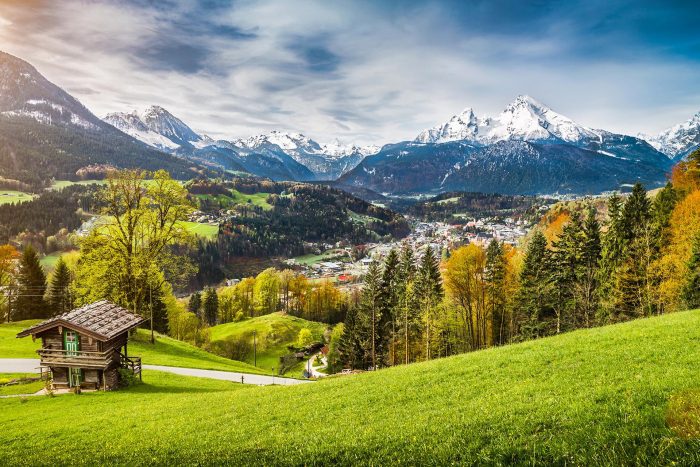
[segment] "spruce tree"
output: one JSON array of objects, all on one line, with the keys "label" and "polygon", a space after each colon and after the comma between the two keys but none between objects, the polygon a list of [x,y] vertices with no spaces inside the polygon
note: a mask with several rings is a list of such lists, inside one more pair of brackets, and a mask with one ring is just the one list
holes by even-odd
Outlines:
[{"label": "spruce tree", "polygon": [[443,296],[442,278],[440,273],[438,261],[432,248],[427,246],[421,259],[420,265],[417,271],[414,290],[414,294],[417,306],[423,317],[424,325],[425,347],[425,355],[426,359],[431,359],[432,320],[432,316],[435,310]]},{"label": "spruce tree", "polygon": [[601,243],[600,226],[596,216],[596,210],[593,206],[589,207],[586,219],[583,225],[583,234],[584,240],[582,254],[582,269],[577,287],[581,308],[583,322],[581,323],[586,327],[590,327],[597,313],[598,307],[598,275],[599,263],[601,259]]},{"label": "spruce tree", "polygon": [[398,311],[400,322],[400,332],[403,343],[403,360],[407,365],[410,361],[410,353],[411,343],[414,337],[416,322],[416,308],[413,306],[415,302],[413,290],[416,271],[415,260],[411,246],[405,243],[402,248],[398,267],[396,284],[398,301]]},{"label": "spruce tree", "polygon": [[485,279],[486,291],[488,299],[488,312],[490,316],[492,336],[492,340],[495,345],[501,345],[507,341],[507,334],[506,330],[507,320],[505,288],[506,261],[502,244],[494,238],[489,244],[486,251],[486,266]]},{"label": "spruce tree", "polygon": [[383,337],[381,346],[382,350],[381,355],[383,361],[393,365],[396,363],[396,346],[397,326],[399,307],[398,285],[399,275],[399,255],[395,249],[391,249],[385,259],[382,271],[381,282],[381,324]]},{"label": "spruce tree", "polygon": [[556,316],[556,333],[574,328],[579,324],[580,306],[576,289],[579,283],[583,265],[583,248],[585,241],[582,220],[579,212],[575,211],[571,213],[570,220],[564,225],[561,235],[553,244],[552,252],[550,257],[551,265],[550,279],[552,284],[553,299],[552,303]]},{"label": "spruce tree", "polygon": [[47,300],[49,307],[49,316],[55,316],[71,310],[73,304],[72,295],[70,288],[71,280],[71,274],[64,260],[59,258],[54,268],[48,289],[47,296]]},{"label": "spruce tree", "polygon": [[359,332],[359,340],[364,343],[365,354],[364,361],[365,365],[369,366],[375,371],[380,362],[380,358],[382,350],[383,330],[381,325],[382,321],[382,296],[381,271],[378,261],[373,261],[370,265],[367,273],[364,279],[361,299],[357,319],[356,328]]},{"label": "spruce tree", "polygon": [[546,333],[548,313],[550,309],[549,284],[549,253],[547,249],[547,241],[543,233],[538,230],[533,235],[528,245],[520,275],[520,286],[516,300],[518,313],[517,319],[518,335],[519,339],[524,340],[541,336]]},{"label": "spruce tree", "polygon": [[218,297],[217,293],[215,289],[210,287],[206,289],[203,297],[202,312],[203,318],[210,327],[216,325],[218,316]]},{"label": "spruce tree", "polygon": [[188,310],[199,317],[201,312],[202,304],[202,296],[200,292],[194,292],[190,297],[188,304]]},{"label": "spruce tree", "polygon": [[44,300],[44,295],[46,291],[46,279],[44,271],[40,264],[38,255],[32,247],[28,246],[24,250],[19,263],[18,286],[18,295],[16,303],[16,308],[18,311],[17,318],[22,319],[29,319],[44,318],[48,316],[46,304]]},{"label": "spruce tree", "polygon": [[688,274],[686,283],[683,290],[683,298],[688,308],[696,308],[700,307],[700,235],[697,235],[693,243],[693,247],[691,257],[688,263]]}]

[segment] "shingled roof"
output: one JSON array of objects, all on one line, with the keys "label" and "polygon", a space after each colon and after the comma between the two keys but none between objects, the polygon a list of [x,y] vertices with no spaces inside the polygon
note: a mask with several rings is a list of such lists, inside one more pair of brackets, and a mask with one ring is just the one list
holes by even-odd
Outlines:
[{"label": "shingled roof", "polygon": [[142,317],[135,314],[106,300],[101,300],[57,316],[37,324],[17,334],[18,338],[36,334],[48,329],[58,326],[65,326],[93,337],[99,340],[106,341],[135,327],[144,321]]}]

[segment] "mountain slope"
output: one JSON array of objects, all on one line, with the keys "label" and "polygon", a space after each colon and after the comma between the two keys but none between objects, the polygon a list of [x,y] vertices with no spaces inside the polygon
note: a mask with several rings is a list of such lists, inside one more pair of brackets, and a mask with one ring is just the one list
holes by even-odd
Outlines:
[{"label": "mountain slope", "polygon": [[659,134],[654,136],[640,135],[640,137],[644,138],[655,148],[670,157],[676,160],[682,159],[700,146],[700,111],[685,122],[676,125],[663,131]]},{"label": "mountain slope", "polygon": [[141,114],[136,111],[129,113],[112,113],[107,115],[104,120],[120,130],[141,141],[162,150],[169,151],[174,150],[184,145],[189,146],[203,139],[184,123],[166,110],[159,106],[151,106]]},{"label": "mountain slope", "polygon": [[163,168],[180,178],[189,178],[192,174],[192,164],[149,147],[100,120],[69,94],[47,80],[30,64],[14,56],[0,52],[0,135],[0,176],[20,180],[38,187],[46,184],[50,178],[75,178],[78,170],[90,165],[98,164],[129,168],[141,168],[152,170]]},{"label": "mountain slope", "polygon": [[661,184],[672,164],[670,159],[639,138],[589,128],[578,124],[528,96],[518,96],[499,116],[480,118],[469,108],[440,125],[419,134],[414,142],[386,146],[376,155],[367,158],[354,169],[341,177],[339,182],[381,192],[402,193],[453,191],[477,191],[508,194],[549,194],[560,193],[591,194],[618,189],[624,184],[640,181],[650,186]]},{"label": "mountain slope", "polygon": [[[530,342],[352,376],[331,378],[303,386],[254,388],[236,391],[198,389],[194,379],[193,384],[170,389],[146,372],[143,386],[104,394],[84,394],[80,397],[0,399],[0,438],[9,464],[40,464],[47,458],[62,465],[77,458],[96,459],[109,464],[139,464],[148,456],[169,464],[217,462],[235,464],[389,464],[590,465],[697,465],[700,461],[700,444],[697,437],[675,432],[679,418],[697,429],[697,397],[700,386],[700,354],[692,350],[700,339],[700,311],[678,313],[595,329],[582,330]],[[94,420],[104,419],[106,411],[115,415],[99,430],[94,430]],[[53,436],[70,419],[73,430],[61,430],[62,437]],[[36,450],[36,439],[42,439],[42,450]]]}]

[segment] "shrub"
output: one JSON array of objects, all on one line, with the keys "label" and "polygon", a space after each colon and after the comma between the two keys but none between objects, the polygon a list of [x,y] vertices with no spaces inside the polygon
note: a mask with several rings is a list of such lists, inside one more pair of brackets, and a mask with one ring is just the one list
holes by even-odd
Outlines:
[{"label": "shrub", "polygon": [[125,368],[118,368],[119,380],[119,386],[125,388],[134,386],[140,384],[141,380],[133,373],[129,370]]}]

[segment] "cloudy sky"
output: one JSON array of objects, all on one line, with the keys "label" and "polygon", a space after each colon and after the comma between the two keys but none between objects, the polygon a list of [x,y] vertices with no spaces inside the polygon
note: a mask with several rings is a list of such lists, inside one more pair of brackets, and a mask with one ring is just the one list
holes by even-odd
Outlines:
[{"label": "cloudy sky", "polygon": [[685,120],[700,109],[700,4],[696,1],[613,0],[547,1],[502,0],[442,1],[214,1],[71,1],[0,0],[0,49],[31,62],[45,76],[75,96],[98,115],[160,104],[197,130],[220,138],[244,137],[274,129],[300,131],[324,143],[338,137],[342,142],[379,143],[408,139],[469,106],[479,115],[497,114],[520,93],[530,95],[582,124],[626,133],[655,132]]}]

